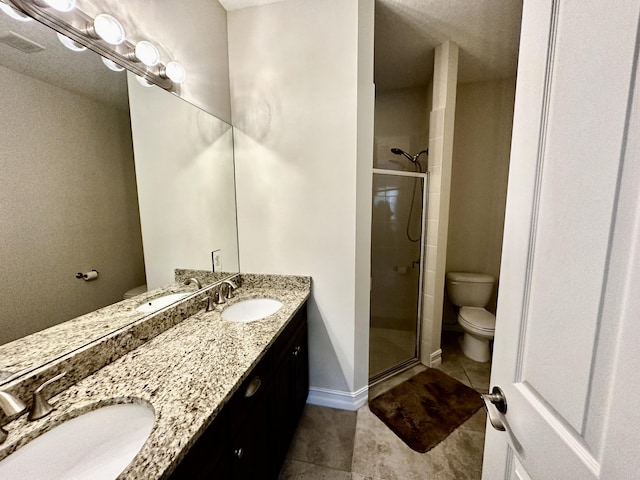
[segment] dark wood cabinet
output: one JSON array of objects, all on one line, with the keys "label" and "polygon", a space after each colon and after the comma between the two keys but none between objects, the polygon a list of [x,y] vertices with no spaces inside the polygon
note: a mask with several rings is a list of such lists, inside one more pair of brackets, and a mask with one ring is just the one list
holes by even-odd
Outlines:
[{"label": "dark wood cabinet", "polygon": [[277,343],[275,350],[278,354],[274,359],[274,393],[272,397],[273,404],[272,408],[274,412],[272,422],[274,461],[273,469],[277,476],[288,449],[308,394],[308,356],[307,325],[305,320],[290,324],[292,328],[281,337],[282,342]]},{"label": "dark wood cabinet", "polygon": [[191,448],[185,457],[173,473],[171,479],[189,479],[196,480],[225,479],[230,478],[230,459],[225,450],[217,447],[226,444],[228,437],[228,427],[227,416],[224,411],[218,415],[214,421]]},{"label": "dark wood cabinet", "polygon": [[306,401],[309,386],[306,303],[294,316],[259,363],[250,373],[213,422],[193,446],[171,476],[172,480],[180,479],[255,480],[277,478]]}]

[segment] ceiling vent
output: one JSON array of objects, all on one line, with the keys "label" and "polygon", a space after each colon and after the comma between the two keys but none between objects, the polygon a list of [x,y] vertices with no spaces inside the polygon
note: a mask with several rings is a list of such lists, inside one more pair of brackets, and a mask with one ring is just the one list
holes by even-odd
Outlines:
[{"label": "ceiling vent", "polygon": [[0,42],[19,50],[25,53],[33,53],[41,51],[45,49],[45,47],[33,41],[14,32],[10,31],[7,34],[0,36]]}]

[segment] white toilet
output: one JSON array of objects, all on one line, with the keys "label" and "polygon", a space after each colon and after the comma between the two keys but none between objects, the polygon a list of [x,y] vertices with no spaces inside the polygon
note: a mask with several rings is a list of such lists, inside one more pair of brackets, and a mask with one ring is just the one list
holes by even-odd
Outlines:
[{"label": "white toilet", "polygon": [[480,362],[486,362],[490,360],[490,342],[494,337],[496,317],[484,308],[488,303],[495,287],[496,280],[493,276],[481,273],[463,272],[449,272],[446,276],[446,286],[449,299],[455,305],[460,307],[457,320],[464,332],[464,335],[460,342],[463,353],[471,359]]}]

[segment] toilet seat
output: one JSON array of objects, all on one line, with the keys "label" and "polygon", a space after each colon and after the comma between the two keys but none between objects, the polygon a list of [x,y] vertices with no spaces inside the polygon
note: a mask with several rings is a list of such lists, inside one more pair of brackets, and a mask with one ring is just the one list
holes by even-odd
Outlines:
[{"label": "toilet seat", "polygon": [[484,308],[476,307],[462,307],[459,312],[458,319],[459,323],[472,331],[475,331],[482,334],[493,334],[495,327],[496,317]]}]

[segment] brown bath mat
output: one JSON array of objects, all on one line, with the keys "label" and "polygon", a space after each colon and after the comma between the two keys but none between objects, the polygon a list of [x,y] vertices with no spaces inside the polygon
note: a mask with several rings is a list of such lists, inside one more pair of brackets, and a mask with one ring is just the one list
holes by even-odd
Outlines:
[{"label": "brown bath mat", "polygon": [[373,399],[369,403],[370,410],[377,416],[412,449],[422,453],[426,452],[442,441],[454,430],[473,415],[483,404],[479,393],[437,369],[429,368],[397,386]]}]

